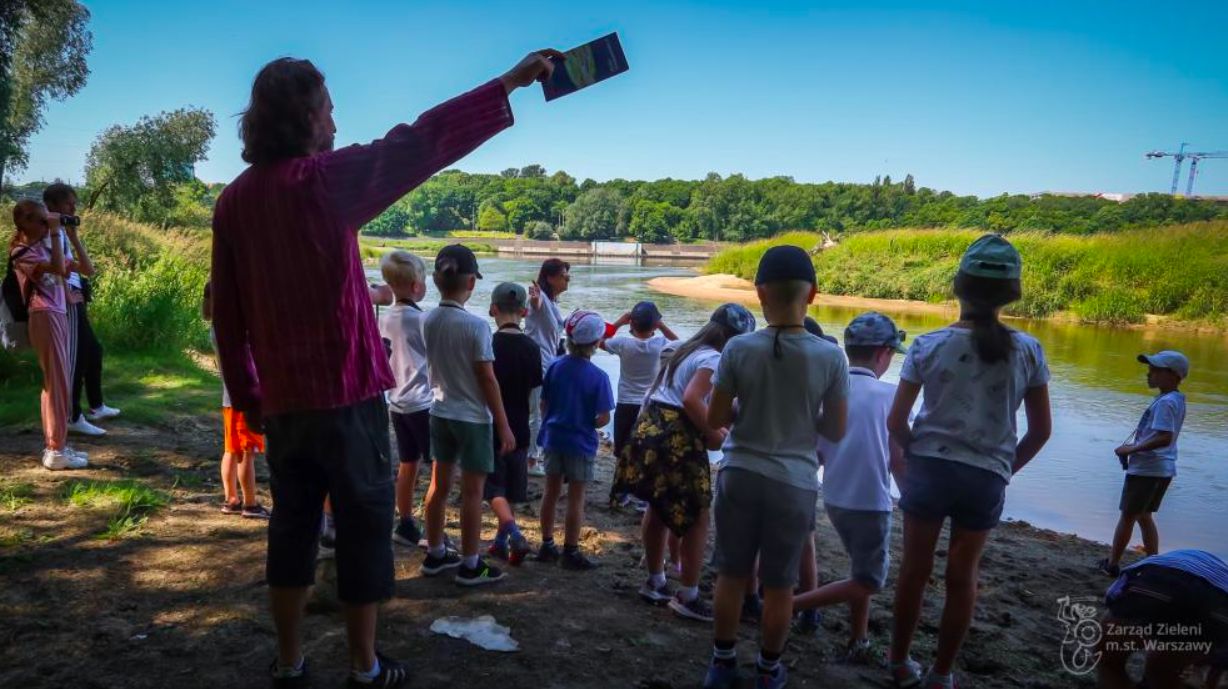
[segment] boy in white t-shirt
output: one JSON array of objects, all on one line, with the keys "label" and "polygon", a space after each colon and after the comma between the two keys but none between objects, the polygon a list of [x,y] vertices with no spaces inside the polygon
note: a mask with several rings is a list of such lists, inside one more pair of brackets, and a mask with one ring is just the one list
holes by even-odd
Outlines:
[{"label": "boy in white t-shirt", "polygon": [[824,466],[823,499],[828,516],[851,560],[851,577],[794,596],[794,609],[815,617],[817,608],[847,602],[850,607],[850,636],[847,659],[860,662],[869,661],[870,644],[867,636],[870,597],[884,586],[888,570],[892,503],[890,490],[891,476],[902,471],[903,450],[889,439],[886,420],[894,399],[897,386],[879,379],[890,366],[894,354],[906,352],[902,344],[906,336],[889,317],[871,311],[855,318],[844,331],[844,344],[849,363],[848,421],[844,438],[835,444],[820,436],[818,447],[820,463]]},{"label": "boy in white t-shirt", "polygon": [[396,502],[399,519],[392,539],[402,545],[417,546],[423,535],[413,516],[414,497],[420,461],[430,457],[430,408],[433,400],[423,328],[426,314],[417,303],[426,295],[426,267],[422,259],[406,251],[397,250],[384,255],[380,263],[382,276],[396,299],[379,317],[380,336],[388,342],[390,363],[397,383],[388,395],[390,417],[397,443],[399,464],[396,483]]},{"label": "boy in white t-shirt", "polygon": [[[620,374],[614,419],[613,440],[614,455],[617,462],[622,462],[622,451],[632,431],[645,397],[656,378],[660,367],[661,352],[668,343],[679,338],[663,321],[661,313],[652,301],[642,301],[613,323],[614,330],[630,323],[630,336],[618,335],[602,341],[599,347],[620,358]],[[636,498],[626,493],[616,495],[612,485],[611,504],[625,505]]]}]

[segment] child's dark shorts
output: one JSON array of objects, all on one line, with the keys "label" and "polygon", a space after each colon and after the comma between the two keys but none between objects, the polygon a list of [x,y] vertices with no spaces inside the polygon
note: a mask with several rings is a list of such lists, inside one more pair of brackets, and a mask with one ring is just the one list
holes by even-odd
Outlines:
[{"label": "child's dark shorts", "polygon": [[423,460],[430,462],[430,409],[408,413],[390,412],[393,429],[397,444],[399,462],[417,462]]},{"label": "child's dark shorts", "polygon": [[527,448],[522,448],[496,458],[493,471],[486,476],[484,488],[484,500],[489,501],[497,497],[501,497],[514,504],[528,502],[527,491]]},{"label": "child's dark shorts", "polygon": [[813,529],[818,493],[771,479],[754,472],[736,468],[726,468],[719,471],[714,510],[716,533],[715,561],[719,572],[727,576],[742,578],[753,576],[755,559],[759,556],[759,575],[764,588],[791,588],[796,585],[804,544]]},{"label": "child's dark shorts", "polygon": [[1119,510],[1128,514],[1152,513],[1158,511],[1173,477],[1159,477],[1134,475],[1126,474],[1119,504]]},{"label": "child's dark shorts", "polygon": [[901,496],[899,506],[904,513],[929,521],[942,521],[949,516],[954,526],[971,531],[990,530],[997,526],[1004,506],[1006,481],[996,473],[956,461],[912,455],[908,459],[904,484],[900,486]]}]

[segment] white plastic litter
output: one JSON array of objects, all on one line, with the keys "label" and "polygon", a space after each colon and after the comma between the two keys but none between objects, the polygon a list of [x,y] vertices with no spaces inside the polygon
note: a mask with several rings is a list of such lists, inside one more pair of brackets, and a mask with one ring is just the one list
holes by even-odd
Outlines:
[{"label": "white plastic litter", "polygon": [[510,628],[498,624],[493,616],[485,615],[475,618],[468,618],[451,616],[436,619],[429,629],[435,633],[444,634],[454,638],[464,639],[473,644],[487,650],[503,652],[515,652],[519,650],[519,643],[510,636]]}]

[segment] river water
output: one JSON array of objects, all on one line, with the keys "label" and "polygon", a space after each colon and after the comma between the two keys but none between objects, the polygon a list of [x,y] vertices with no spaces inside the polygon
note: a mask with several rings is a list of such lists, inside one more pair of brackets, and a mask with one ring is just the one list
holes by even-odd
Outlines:
[{"label": "river water", "polygon": [[[1135,360],[1138,353],[1177,348],[1190,357],[1192,374],[1182,388],[1188,399],[1187,415],[1179,443],[1178,472],[1156,517],[1163,550],[1195,546],[1228,557],[1228,365],[1228,336],[1180,331],[1111,328],[1042,321],[1014,321],[1012,325],[1037,337],[1045,348],[1050,363],[1054,427],[1052,438],[1036,459],[1014,478],[1008,490],[1004,516],[1103,542],[1111,539],[1123,475],[1112,449],[1129,436],[1153,396],[1145,384],[1146,367]],[[610,322],[643,298],[656,302],[669,325],[684,339],[704,324],[716,303],[661,294],[648,287],[647,281],[653,277],[695,274],[689,267],[640,265],[600,260],[594,265],[573,261],[571,288],[559,298],[564,314],[578,308],[596,310]],[[483,278],[468,308],[486,318],[490,291],[501,281],[526,283],[535,278],[540,261],[481,257]],[[912,336],[944,326],[948,322],[941,316],[891,313],[896,322]],[[840,336],[856,310],[823,307],[811,310],[826,332]],[[593,361],[609,374],[616,389],[619,360],[600,351]],[[422,305],[433,308],[439,296],[432,284]],[[883,379],[898,382],[900,356]],[[373,280],[379,281],[378,271],[368,271]],[[1020,433],[1026,426],[1020,413]]]}]

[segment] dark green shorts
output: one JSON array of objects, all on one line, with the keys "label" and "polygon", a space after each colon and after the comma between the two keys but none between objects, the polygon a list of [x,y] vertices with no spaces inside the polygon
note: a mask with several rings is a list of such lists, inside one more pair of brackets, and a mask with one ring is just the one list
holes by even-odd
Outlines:
[{"label": "dark green shorts", "polygon": [[458,463],[463,471],[490,474],[494,468],[493,433],[491,424],[474,423],[437,417],[433,415],[430,418],[430,437],[431,455],[435,461],[452,464]]}]

